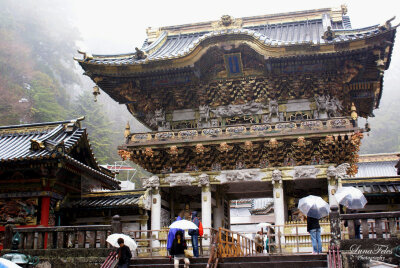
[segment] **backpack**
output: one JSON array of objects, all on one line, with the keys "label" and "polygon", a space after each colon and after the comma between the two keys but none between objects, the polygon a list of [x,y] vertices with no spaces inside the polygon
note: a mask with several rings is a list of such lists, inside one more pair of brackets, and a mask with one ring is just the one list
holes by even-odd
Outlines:
[{"label": "backpack", "polygon": [[203,222],[199,221],[199,227],[198,225],[199,230],[198,228],[199,232],[199,236],[203,236],[204,232],[202,223]]}]

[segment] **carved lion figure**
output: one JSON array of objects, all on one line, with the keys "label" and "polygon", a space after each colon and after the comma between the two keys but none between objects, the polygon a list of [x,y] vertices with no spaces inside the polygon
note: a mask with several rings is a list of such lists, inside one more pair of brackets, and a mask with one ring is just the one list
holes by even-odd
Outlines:
[{"label": "carved lion figure", "polygon": [[276,169],[272,171],[272,181],[275,182],[279,182],[282,178],[282,172],[280,170]]}]

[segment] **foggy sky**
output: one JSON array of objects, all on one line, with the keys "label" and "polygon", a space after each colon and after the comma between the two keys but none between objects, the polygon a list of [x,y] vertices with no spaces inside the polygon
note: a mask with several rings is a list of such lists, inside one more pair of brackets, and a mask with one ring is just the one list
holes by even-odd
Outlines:
[{"label": "foggy sky", "polygon": [[400,23],[400,1],[392,0],[371,0],[341,1],[333,0],[329,1],[323,0],[269,0],[260,1],[248,0],[244,1],[208,0],[184,1],[180,0],[146,1],[116,0],[73,0],[71,5],[73,10],[74,22],[81,33],[83,40],[79,45],[85,50],[94,54],[112,54],[133,52],[135,47],[140,47],[146,37],[146,28],[175,25],[213,20],[218,20],[221,16],[226,14],[236,17],[253,16],[285,12],[331,7],[338,7],[342,4],[347,4],[353,28],[358,27],[363,27],[382,23],[393,16],[399,15],[395,22]]}]

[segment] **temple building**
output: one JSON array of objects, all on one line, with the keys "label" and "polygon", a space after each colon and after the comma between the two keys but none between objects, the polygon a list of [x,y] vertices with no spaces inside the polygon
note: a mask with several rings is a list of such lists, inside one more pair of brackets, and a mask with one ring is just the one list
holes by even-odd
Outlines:
[{"label": "temple building", "polygon": [[66,220],[66,216],[61,210],[63,204],[75,198],[81,199],[81,195],[93,191],[119,190],[119,183],[111,172],[99,166],[92,152],[86,130],[79,125],[83,118],[66,121],[0,127],[0,243],[3,239],[5,224],[10,222],[19,226],[56,226],[62,224],[70,224]]},{"label": "temple building", "polygon": [[296,205],[299,199],[310,194],[322,196],[333,205],[336,201],[333,196],[342,181],[357,173],[358,151],[363,134],[370,126],[358,126],[358,117],[368,118],[379,105],[382,92],[384,71],[389,68],[396,28],[388,21],[383,25],[376,25],[352,29],[346,6],[340,8],[329,8],[241,18],[224,15],[220,20],[174,26],[147,29],[147,38],[141,48],[130,54],[112,55],[93,55],[82,52],[83,58],[77,60],[87,75],[96,83],[94,95],[100,94],[99,88],[120,104],[126,105],[131,114],[152,130],[145,133],[132,133],[128,124],[125,130],[125,139],[119,148],[120,157],[138,164],[155,175],[143,181],[144,188],[151,190],[151,230],[159,230],[173,221],[179,211],[199,211],[207,237],[208,228],[230,227],[230,200],[257,198],[274,198],[274,225],[282,227],[296,216]]}]

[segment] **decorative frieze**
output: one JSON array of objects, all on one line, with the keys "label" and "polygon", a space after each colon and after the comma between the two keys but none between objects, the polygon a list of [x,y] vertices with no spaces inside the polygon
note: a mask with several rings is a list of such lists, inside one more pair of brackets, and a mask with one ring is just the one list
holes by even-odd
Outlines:
[{"label": "decorative frieze", "polygon": [[144,188],[155,188],[157,189],[160,185],[160,180],[158,176],[151,176],[150,178],[144,179],[143,180],[142,184]]},{"label": "decorative frieze", "polygon": [[262,177],[264,176],[262,172],[261,173],[259,169],[248,169],[244,170],[237,170],[221,171],[220,175],[216,176],[216,179],[220,181],[222,183],[239,182],[248,181],[261,181]]},{"label": "decorative frieze", "polygon": [[313,166],[296,166],[292,172],[292,175],[294,180],[301,179],[315,179],[320,172],[320,169],[316,168]]},{"label": "decorative frieze", "polygon": [[188,174],[189,173],[180,173],[178,174],[170,174],[167,178],[166,176],[165,181],[167,184],[168,182],[170,186],[188,186],[192,184],[196,179]]}]

